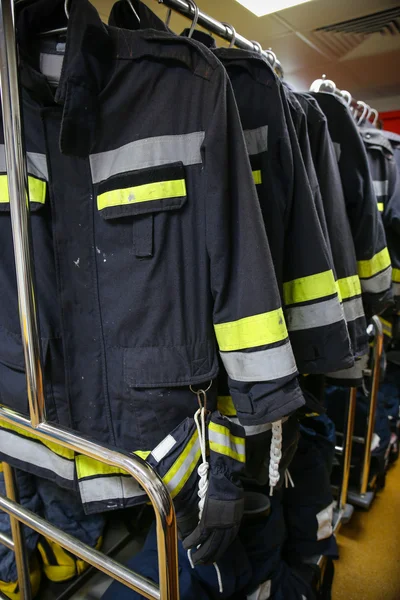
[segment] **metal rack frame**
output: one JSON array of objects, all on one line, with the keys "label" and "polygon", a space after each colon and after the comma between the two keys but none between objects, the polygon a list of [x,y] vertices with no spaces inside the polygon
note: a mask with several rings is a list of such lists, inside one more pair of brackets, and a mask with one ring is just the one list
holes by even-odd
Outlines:
[{"label": "metal rack frame", "polygon": [[92,458],[111,466],[122,468],[138,481],[149,497],[156,515],[159,570],[159,585],[137,574],[57,528],[18,504],[13,469],[3,462],[6,496],[0,495],[0,509],[10,515],[12,537],[1,535],[0,542],[15,552],[19,587],[22,600],[31,600],[31,592],[28,561],[21,527],[22,523],[55,542],[104,573],[150,599],[159,600],[179,600],[176,515],[169,492],[155,471],[144,461],[135,455],[115,451],[95,443],[62,427],[52,425],[46,421],[43,379],[31,243],[28,179],[23,134],[13,0],[0,0],[0,75],[6,162],[17,281],[19,311],[26,372],[30,419],[0,405],[0,419],[35,435],[39,439],[55,442],[61,446]]}]

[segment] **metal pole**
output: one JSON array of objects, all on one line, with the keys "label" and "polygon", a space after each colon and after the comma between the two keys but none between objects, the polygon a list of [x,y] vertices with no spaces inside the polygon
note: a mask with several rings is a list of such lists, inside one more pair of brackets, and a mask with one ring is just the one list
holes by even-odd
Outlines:
[{"label": "metal pole", "polygon": [[367,431],[365,439],[365,444],[360,493],[363,495],[367,492],[368,488],[371,458],[371,447],[374,430],[380,380],[381,362],[384,336],[383,335],[382,325],[378,317],[374,316],[372,322],[375,332],[374,355],[374,361],[372,381],[370,396],[370,407],[367,425]]},{"label": "metal pole", "polygon": [[343,471],[342,483],[340,491],[339,510],[343,511],[345,507],[347,500],[349,481],[351,464],[352,446],[352,441],[354,428],[356,409],[356,400],[357,388],[351,388],[349,398],[348,410],[346,428],[346,434],[344,446]]},{"label": "metal pole", "polygon": [[[146,462],[136,455],[121,452],[106,448],[68,430],[48,423],[42,423],[35,430],[27,418],[0,405],[0,421],[4,421],[17,426],[29,433],[33,433],[40,439],[47,440],[110,465],[122,468],[138,481],[150,499],[154,508],[157,522],[157,541],[159,562],[160,592],[162,600],[179,600],[179,588],[176,519],[173,503],[166,487],[155,471]],[[4,502],[0,502],[1,509]]]},{"label": "metal pole", "polygon": [[8,185],[14,246],[20,320],[26,369],[27,389],[31,421],[34,428],[45,419],[45,405],[42,370],[40,354],[40,342],[34,288],[34,274],[31,256],[31,244],[29,196],[26,161],[22,131],[22,122],[19,87],[15,30],[14,25],[13,0],[0,0],[0,68],[1,96]]},{"label": "metal pole", "polygon": [[0,533],[0,544],[3,545],[9,549],[9,550],[14,551],[14,543],[12,539],[2,533]]},{"label": "metal pole", "polygon": [[[19,593],[22,600],[31,600],[32,594],[30,581],[29,566],[23,529],[19,520],[10,514],[10,521],[12,537],[14,545],[14,549],[19,589]],[[6,495],[14,504],[17,500],[17,491],[14,471],[7,463],[3,463],[3,471]]]},{"label": "metal pole", "polygon": [[168,597],[161,595],[157,585],[149,580],[131,571],[111,558],[92,548],[52,525],[34,513],[22,507],[15,502],[6,498],[0,494],[0,508],[10,515],[10,519],[18,520],[47,538],[59,544],[75,555],[87,562],[95,566],[109,576],[117,580],[150,599],[160,600]]},{"label": "metal pole", "polygon": [[[222,23],[200,10],[199,12],[198,25],[204,27],[209,31],[230,42],[233,38],[232,31]],[[194,17],[194,12],[192,6],[185,0],[158,0],[158,4],[163,4],[169,8],[173,9],[189,18]],[[235,41],[236,46],[244,49],[254,51],[255,47],[254,43],[248,40],[239,34],[236,34]]]}]

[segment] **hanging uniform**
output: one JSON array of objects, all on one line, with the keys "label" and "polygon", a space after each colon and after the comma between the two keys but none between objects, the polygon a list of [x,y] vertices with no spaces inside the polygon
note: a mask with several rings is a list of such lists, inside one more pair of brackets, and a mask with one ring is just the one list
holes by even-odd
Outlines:
[{"label": "hanging uniform", "polygon": [[396,303],[400,308],[400,174],[397,169],[394,157],[394,152],[390,141],[378,130],[363,127],[360,131],[366,148],[375,192],[378,203],[378,209],[381,214],[385,228],[387,242],[392,264],[393,293]]},{"label": "hanging uniform", "polygon": [[346,209],[344,194],[337,160],[333,144],[330,137],[326,118],[313,97],[307,94],[297,94],[298,99],[307,117],[308,133],[312,157],[319,183],[336,273],[337,277],[353,351],[356,357],[364,355],[368,352],[368,340],[366,332],[367,326],[361,296],[361,286],[357,271],[357,263],[354,245]]},{"label": "hanging uniform", "polygon": [[172,33],[164,22],[140,0],[130,0],[134,10],[126,0],[118,0],[113,6],[111,10],[108,23],[109,25],[131,30],[142,29],[153,29]]},{"label": "hanging uniform", "polygon": [[[62,350],[55,353],[51,342],[44,347],[46,383],[52,389],[52,370],[61,371],[65,394],[48,396],[55,421],[97,441],[132,452],[149,452],[187,417],[193,417],[198,401],[188,386],[206,386],[218,373],[217,347],[229,377],[231,395],[240,420],[247,426],[264,427],[299,408],[304,402],[296,377],[296,366],[287,333],[262,218],[234,98],[224,70],[212,54],[191,41],[152,30],[129,32],[106,27],[88,0],[72,0],[65,55],[55,41],[46,40],[41,63],[51,65],[53,79],[59,79],[55,94],[38,66],[31,45],[36,33],[62,20],[64,1],[42,0],[20,9],[18,20],[24,91],[24,126],[27,150],[31,155],[31,202],[39,206],[37,219],[44,231],[35,250],[36,263],[43,269],[43,282],[38,281],[38,305],[47,292],[56,313],[51,319],[43,309],[42,335],[58,341]],[[15,281],[10,285],[12,258],[8,196],[3,186],[0,281],[9,291],[9,305],[1,307],[0,316],[3,377],[0,383],[2,401],[13,409],[27,403],[22,386],[17,399],[8,384],[15,373],[9,366],[13,357],[23,380],[22,347],[17,315]],[[45,443],[4,423],[0,433],[0,458],[53,479],[68,487],[76,487],[76,456],[54,444]],[[142,491],[119,470],[94,464],[78,476],[94,482],[87,502],[99,502],[103,509],[116,509],[142,501]],[[208,396],[211,411],[216,399],[215,385]],[[10,338],[14,342],[12,358],[7,348]],[[52,279],[45,269],[47,262],[53,266]],[[113,481],[119,493],[110,492]]]},{"label": "hanging uniform", "polygon": [[365,312],[368,316],[382,312],[392,298],[391,289],[391,265],[384,231],[377,207],[376,198],[369,170],[368,160],[362,140],[348,108],[343,101],[330,93],[312,93],[327,118],[330,134],[336,150],[346,203],[347,212],[352,232],[355,247]]},{"label": "hanging uniform", "polygon": [[257,54],[242,50],[220,48],[214,52],[225,66],[233,86],[243,128],[271,250],[276,274],[282,297],[287,324],[298,367],[301,373],[321,373],[350,366],[352,362],[347,329],[337,291],[337,284],[333,273],[330,252],[327,246],[315,206],[313,192],[310,188],[290,114],[281,86],[267,62]]}]

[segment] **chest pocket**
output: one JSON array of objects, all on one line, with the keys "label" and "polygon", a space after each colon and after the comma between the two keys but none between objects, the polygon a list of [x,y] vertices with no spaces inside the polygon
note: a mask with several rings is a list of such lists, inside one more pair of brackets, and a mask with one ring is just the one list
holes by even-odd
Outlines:
[{"label": "chest pocket", "polygon": [[133,240],[136,257],[141,258],[148,258],[153,256],[154,248],[154,219],[158,213],[178,210],[186,203],[187,195],[185,172],[182,161],[176,163],[149,168],[117,175],[99,184],[97,188],[97,207],[102,217],[106,220],[111,220],[131,218],[133,222]]},{"label": "chest pocket", "polygon": [[[28,175],[28,180],[30,203],[30,208],[32,212],[35,212],[44,206],[46,201],[47,183],[43,180],[33,176],[34,175]],[[0,175],[0,212],[10,212],[10,201],[8,188],[7,175]]]}]

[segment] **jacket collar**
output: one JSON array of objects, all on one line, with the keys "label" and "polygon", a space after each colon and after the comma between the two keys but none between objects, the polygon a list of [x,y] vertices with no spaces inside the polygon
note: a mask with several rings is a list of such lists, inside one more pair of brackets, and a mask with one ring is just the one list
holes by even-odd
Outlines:
[{"label": "jacket collar", "polygon": [[[17,15],[17,33],[23,66],[22,71],[22,84],[42,103],[49,104],[51,100],[63,106],[63,115],[60,142],[61,152],[85,157],[90,153],[97,120],[98,103],[96,99],[108,80],[113,58],[113,44],[107,29],[103,24],[98,13],[88,0],[71,0],[69,18],[67,22],[64,10],[64,0],[30,0],[22,5]],[[59,84],[54,97],[46,79],[38,70],[38,62],[40,40],[37,35],[41,32],[67,25],[65,53]]]}]

